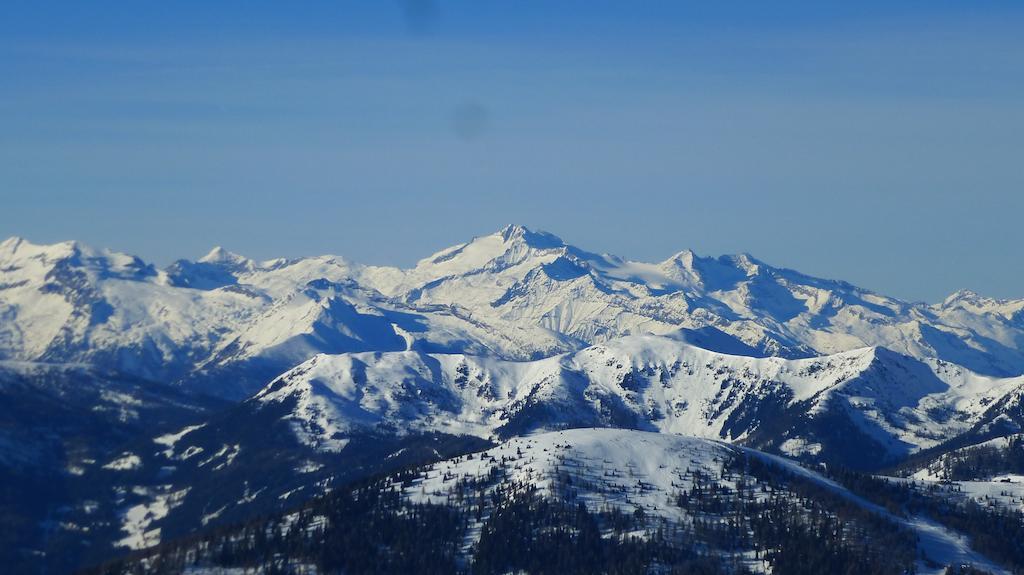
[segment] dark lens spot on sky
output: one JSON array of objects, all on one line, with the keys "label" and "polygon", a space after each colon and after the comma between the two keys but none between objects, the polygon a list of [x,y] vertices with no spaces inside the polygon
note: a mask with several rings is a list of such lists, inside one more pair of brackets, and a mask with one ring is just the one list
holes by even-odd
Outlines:
[{"label": "dark lens spot on sky", "polygon": [[432,0],[399,0],[408,31],[412,34],[424,34],[432,32],[436,28],[440,15],[440,9],[437,3]]},{"label": "dark lens spot on sky", "polygon": [[489,124],[489,116],[487,110],[481,105],[475,102],[466,102],[456,107],[452,116],[452,128],[456,136],[460,139],[468,141],[478,139],[484,135],[488,128]]}]

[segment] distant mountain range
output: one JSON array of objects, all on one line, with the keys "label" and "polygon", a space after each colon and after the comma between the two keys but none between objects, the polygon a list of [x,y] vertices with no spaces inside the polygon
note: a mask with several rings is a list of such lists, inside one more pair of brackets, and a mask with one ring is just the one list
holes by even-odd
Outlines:
[{"label": "distant mountain range", "polygon": [[[85,362],[156,380],[194,386],[205,393],[239,399],[255,391],[270,378],[318,353],[407,350],[485,355],[515,360],[547,357],[628,335],[714,327],[740,341],[759,355],[798,358],[831,354],[866,347],[883,347],[911,357],[943,359],[985,375],[1008,376],[1024,374],[1024,300],[1002,301],[960,291],[936,305],[903,302],[840,281],[824,280],[769,266],[747,255],[702,258],[686,250],[656,264],[638,263],[569,246],[555,236],[511,225],[500,231],[436,253],[410,269],[364,266],[333,256],[256,262],[217,248],[197,261],[179,260],[163,271],[135,257],[68,242],[43,247],[15,237],[0,243],[0,358],[24,361]],[[217,374],[226,369],[236,373],[230,386]]]},{"label": "distant mountain range", "polygon": [[[633,262],[568,246],[555,235],[510,225],[501,231],[438,252],[409,269],[361,265],[333,256],[257,262],[218,248],[196,261],[180,260],[162,270],[131,256],[68,242],[43,247],[15,237],[0,243],[0,486],[0,557],[21,568],[65,571],[193,533],[287,510],[357,480],[445,460],[546,433],[593,428],[620,428],[611,445],[624,450],[638,431],[693,438],[692,447],[735,455],[731,444],[795,466],[833,466],[869,472],[935,470],[970,446],[1021,432],[1024,421],[1024,300],[997,300],[962,291],[935,305],[899,301],[840,281],[819,279],[765,264],[747,255],[704,258],[685,250],[660,263]],[[606,436],[590,431],[573,439],[588,445]]]}]

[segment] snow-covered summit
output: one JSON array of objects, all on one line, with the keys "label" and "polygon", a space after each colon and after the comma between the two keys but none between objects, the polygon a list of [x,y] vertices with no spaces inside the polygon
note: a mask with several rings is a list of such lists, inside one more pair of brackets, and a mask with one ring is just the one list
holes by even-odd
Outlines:
[{"label": "snow-covered summit", "polygon": [[35,280],[40,273],[44,276],[54,276],[61,270],[78,270],[91,274],[97,279],[104,279],[112,277],[128,279],[140,279],[157,276],[156,268],[135,256],[106,249],[97,249],[77,241],[70,240],[49,245],[32,243],[20,237],[12,237],[0,243],[0,272],[9,277],[19,277],[25,280]]},{"label": "snow-covered summit", "polygon": [[252,271],[256,266],[254,261],[238,254],[229,251],[220,246],[216,246],[198,260],[199,263],[214,264],[231,268],[240,271]]},{"label": "snow-covered summit", "polygon": [[971,290],[962,289],[952,294],[935,307],[940,310],[947,311],[964,311],[976,315],[993,314],[1009,320],[1017,319],[1018,322],[1024,319],[1024,299],[999,299],[983,296]]},{"label": "snow-covered summit", "polygon": [[447,277],[486,271],[499,272],[531,260],[540,261],[549,259],[554,254],[568,248],[561,239],[549,233],[532,231],[522,226],[510,225],[497,232],[488,235],[477,237],[466,243],[447,248],[419,261],[415,267],[408,272],[410,282],[432,282]]}]

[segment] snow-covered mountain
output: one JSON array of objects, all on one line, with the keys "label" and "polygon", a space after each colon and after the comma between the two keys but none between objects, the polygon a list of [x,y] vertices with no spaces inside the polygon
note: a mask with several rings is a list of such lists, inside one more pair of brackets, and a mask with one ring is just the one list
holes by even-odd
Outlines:
[{"label": "snow-covered mountain", "polygon": [[[22,539],[6,541],[22,557],[48,556],[59,562],[108,558],[113,549],[136,548],[297,504],[353,480],[540,432],[599,427],[658,432],[762,450],[808,463],[832,463],[872,470],[1023,430],[1024,422],[1024,301],[999,301],[960,291],[937,305],[903,302],[846,284],[772,267],[746,255],[704,258],[686,251],[653,265],[587,252],[546,233],[511,226],[427,257],[410,269],[366,266],[333,256],[257,261],[217,248],[196,261],[179,260],[163,271],[132,256],[68,242],[42,247],[15,237],[0,243],[0,402],[12,408],[0,411],[0,474],[19,478],[0,511],[23,522]],[[37,477],[51,477],[62,498],[40,498],[32,509],[20,506],[35,491]]]},{"label": "snow-covered mountain", "polygon": [[625,335],[715,328],[736,338],[759,356],[810,357],[877,346],[915,357],[944,359],[983,374],[1004,376],[1024,374],[1024,301],[996,301],[961,291],[938,305],[910,304],[838,281],[824,280],[769,266],[747,255],[704,258],[685,250],[658,264],[640,263],[581,250],[552,235],[511,225],[501,231],[434,254],[410,269],[365,266],[332,256],[257,262],[218,248],[196,261],[181,260],[161,271],[135,257],[67,242],[43,247],[15,237],[0,244],[0,358],[35,361],[88,362],[155,380],[184,382],[203,392],[240,399],[274,376],[318,353],[418,350],[466,353],[518,360],[548,357]]},{"label": "snow-covered mountain", "polygon": [[92,249],[72,241],[44,247],[13,237],[0,245],[0,359],[89,363],[151,379],[185,384],[203,393],[241,399],[279,373],[319,352],[420,349],[529,357],[543,356],[572,347],[568,339],[541,327],[513,325],[499,320],[485,325],[447,306],[409,306],[362,285],[358,280],[369,276],[380,282],[398,271],[353,265],[333,256],[257,263],[217,248],[196,262],[179,261],[163,271],[125,254]]},{"label": "snow-covered mountain", "polygon": [[16,237],[0,243],[0,356],[5,359],[93,364],[156,380],[171,381],[187,373],[191,365],[207,357],[228,334],[238,330],[253,314],[253,294],[222,289],[211,293],[179,288],[171,283],[168,275],[134,257],[68,242],[47,246],[35,245]]},{"label": "snow-covered mountain", "polygon": [[405,273],[401,283],[376,286],[381,292],[410,301],[462,306],[481,319],[499,318],[516,323],[540,325],[587,343],[598,343],[620,335],[669,332],[679,328],[717,327],[767,355],[804,357],[877,346],[920,358],[941,358],[989,375],[1018,375],[1024,371],[1021,337],[1024,326],[1024,301],[996,301],[961,291],[936,306],[909,303],[870,292],[841,281],[825,280],[770,266],[746,254],[707,259],[685,250],[658,264],[632,262],[615,256],[592,254],[569,245],[554,236],[511,225],[500,232],[436,253]]},{"label": "snow-covered mountain", "polygon": [[340,451],[350,436],[362,433],[403,433],[432,431],[489,438],[508,437],[538,430],[596,426],[631,428],[745,443],[807,459],[876,468],[954,437],[999,415],[1018,427],[1022,420],[1003,406],[996,415],[990,408],[1024,389],[1024,377],[995,379],[937,360],[921,361],[880,348],[867,348],[816,358],[789,360],[776,357],[758,358],[714,352],[688,344],[686,332],[674,336],[628,336],[573,352],[536,361],[518,362],[460,354],[429,354],[416,351],[318,355],[274,380],[248,403],[255,407],[269,406],[283,414],[303,443],[321,450]]},{"label": "snow-covered mountain", "polygon": [[280,376],[251,398],[193,424],[142,438],[83,468],[85,480],[102,488],[91,497],[98,503],[90,515],[74,514],[63,519],[67,525],[81,525],[105,516],[112,526],[107,544],[116,549],[146,547],[202,527],[211,527],[286,508],[363,476],[535,433],[598,427],[658,432],[669,438],[700,438],[772,452],[811,464],[830,463],[876,470],[996,420],[1019,429],[1024,420],[1005,406],[1024,389],[1024,378],[992,378],[937,360],[922,361],[879,348],[865,348],[817,358],[752,357],[708,350],[698,344],[741,352],[749,349],[730,336],[707,329],[660,336],[627,336],[576,351],[529,362],[457,353],[431,353],[415,350],[317,355]]}]

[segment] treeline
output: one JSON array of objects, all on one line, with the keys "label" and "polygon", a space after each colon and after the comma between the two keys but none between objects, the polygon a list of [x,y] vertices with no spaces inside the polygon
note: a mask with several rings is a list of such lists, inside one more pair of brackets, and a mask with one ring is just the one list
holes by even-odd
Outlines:
[{"label": "treeline", "polygon": [[937,475],[944,479],[954,481],[985,479],[1003,473],[1024,474],[1024,439],[1020,435],[1007,438],[1007,446],[984,445],[966,448],[945,454],[938,462]]},{"label": "treeline", "polygon": [[765,549],[774,573],[809,575],[817,573],[848,574],[890,574],[913,573],[917,553],[917,538],[912,532],[892,521],[869,510],[831,489],[757,457],[736,458],[731,465],[734,472],[742,473],[756,479],[766,489],[773,485],[777,491],[748,510],[757,549]]},{"label": "treeline", "polygon": [[954,481],[984,480],[1003,473],[1024,474],[1024,435],[1014,435],[1006,438],[1006,445],[993,444],[969,446],[948,450],[943,446],[915,455],[890,471],[895,474],[904,476],[909,475],[921,469],[926,469],[934,476],[942,480]]},{"label": "treeline", "polygon": [[384,482],[375,482],[358,489],[340,491],[311,503],[295,514],[272,519],[260,518],[241,525],[191,537],[113,562],[86,572],[100,574],[167,575],[180,573],[190,566],[209,566],[257,569],[269,575],[310,572],[324,573],[456,573],[456,551],[464,535],[465,523],[455,510],[443,506],[408,504],[394,491],[383,488]]},{"label": "treeline", "polygon": [[[163,545],[90,571],[94,575],[157,575],[179,573],[191,566],[245,568],[264,573],[453,573],[487,575],[520,572],[542,575],[673,573],[679,575],[741,575],[767,569],[777,575],[902,575],[915,572],[917,536],[890,518],[869,510],[832,489],[758,457],[738,455],[713,474],[698,466],[682,471],[671,493],[659,492],[630,470],[581,470],[577,462],[567,462],[549,475],[551,490],[539,491],[533,482],[511,480],[507,470],[517,461],[503,461],[480,476],[457,477],[446,469],[420,468],[355,485],[313,501],[294,513],[250,522]],[[834,477],[851,489],[897,513],[925,513],[972,537],[977,549],[1019,570],[1024,530],[1020,515],[945,502],[939,497],[854,472],[838,470]],[[428,471],[443,478],[443,488],[427,491],[419,485]],[[444,504],[411,503],[408,494],[413,493]],[[665,509],[652,509],[650,494],[664,498]],[[956,566],[949,573],[975,574],[968,566]]]},{"label": "treeline", "polygon": [[539,575],[635,574],[648,573],[656,566],[667,573],[694,575],[709,575],[731,573],[717,554],[700,553],[692,540],[683,539],[681,532],[662,528],[649,536],[639,537],[630,533],[643,525],[644,517],[640,514],[627,514],[615,509],[592,513],[581,503],[574,505],[542,496],[533,491],[523,491],[499,506],[483,525],[469,571],[474,575],[494,575],[516,572],[524,572]]},{"label": "treeline", "polygon": [[466,541],[467,529],[479,511],[472,505],[455,506],[407,503],[395,489],[394,483],[382,481],[351,491],[333,494],[309,505],[297,515],[253,521],[242,526],[184,540],[102,566],[87,573],[110,575],[176,575],[191,566],[243,567],[272,575],[288,573],[464,573],[476,575],[494,575],[517,571],[540,574],[642,574],[656,567],[661,572],[680,575],[715,575],[747,571],[727,569],[719,557],[695,550],[693,541],[667,531],[650,538],[631,535],[643,518],[615,510],[593,513],[581,504],[571,505],[542,496],[529,485],[512,485],[485,498],[489,513],[481,527],[479,540],[466,559],[460,561],[459,548]]},{"label": "treeline", "polygon": [[1024,514],[1017,510],[995,505],[984,505],[968,497],[951,497],[948,487],[941,484],[897,481],[859,473],[839,468],[832,468],[829,475],[852,491],[898,515],[918,515],[928,517],[955,531],[962,533],[970,539],[971,547],[1015,572],[1024,575]]}]

